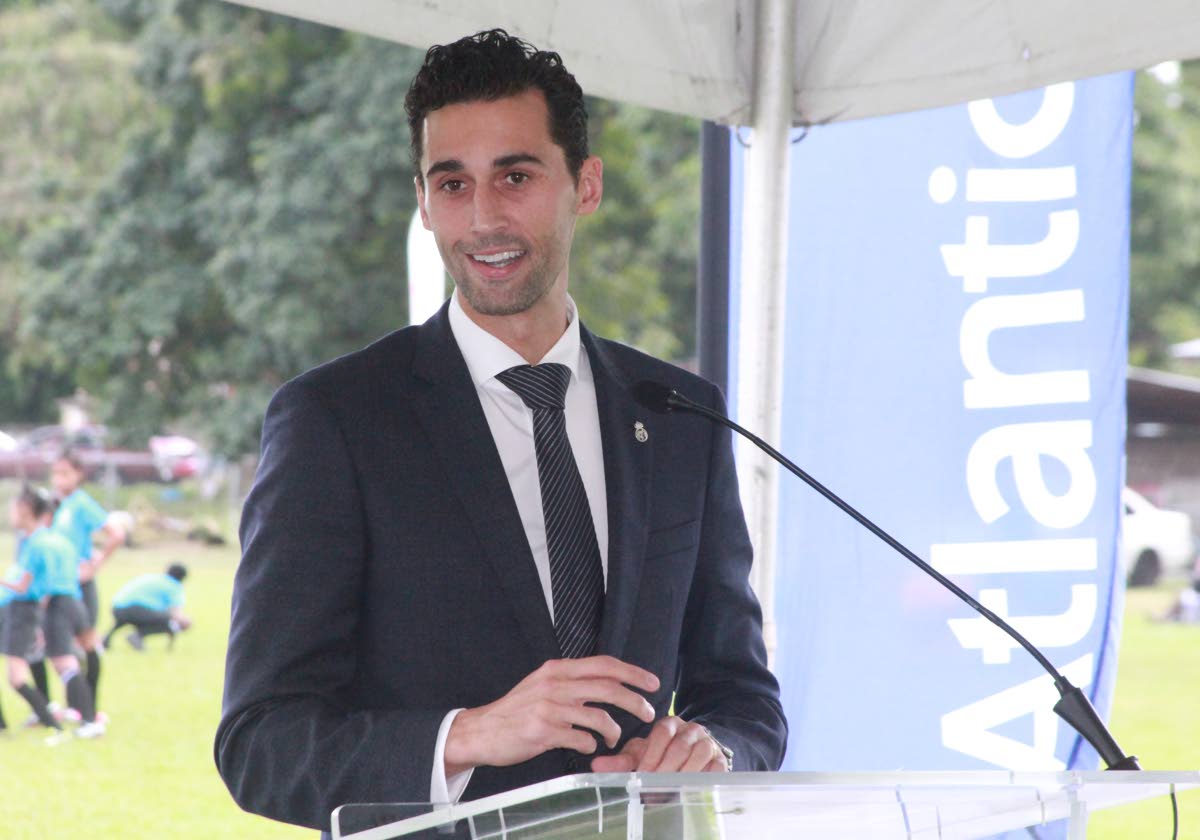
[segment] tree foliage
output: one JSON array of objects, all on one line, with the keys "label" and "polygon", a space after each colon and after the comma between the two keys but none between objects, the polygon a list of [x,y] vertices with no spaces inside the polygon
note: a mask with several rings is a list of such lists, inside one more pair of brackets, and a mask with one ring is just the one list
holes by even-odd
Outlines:
[{"label": "tree foliage", "polygon": [[604,162],[604,194],[600,213],[580,226],[572,258],[572,291],[589,326],[600,334],[626,340],[657,356],[684,360],[695,353],[695,290],[699,221],[699,126],[698,121],[602,100],[589,101],[593,130],[592,145]]},{"label": "tree foliage", "polygon": [[1132,188],[1130,356],[1132,363],[1160,367],[1171,366],[1167,348],[1173,343],[1200,337],[1200,61],[1183,62],[1177,80],[1163,79],[1149,72],[1138,74],[1135,98],[1137,117]]},{"label": "tree foliage", "polygon": [[17,0],[0,6],[0,404],[4,420],[32,422],[49,418],[55,410],[54,399],[69,395],[75,386],[71,374],[52,364],[47,350],[54,336],[21,334],[19,330],[26,289],[36,287],[37,279],[20,257],[21,244],[35,231],[53,223],[77,209],[119,157],[119,140],[128,122],[144,118],[148,105],[130,76],[133,54],[109,20],[90,3],[83,0],[43,3]]},{"label": "tree foliage", "polygon": [[[421,56],[417,50],[207,0],[99,0],[99,5],[123,35],[134,58],[130,71],[149,107],[133,121],[120,158],[80,211],[40,223],[23,251],[30,268],[21,290],[21,358],[26,364],[43,363],[100,398],[111,423],[135,439],[180,422],[229,455],[255,450],[260,417],[271,392],[287,378],[407,323],[404,239],[415,204],[402,99]],[[573,260],[572,287],[586,322],[598,331],[670,356],[690,351],[698,170],[696,122],[595,102],[595,150],[607,158],[605,198],[601,213],[580,226]],[[687,329],[679,336],[669,326],[678,317]]]},{"label": "tree foliage", "polygon": [[213,3],[180,1],[165,3],[114,2],[103,4],[127,29],[137,56],[134,76],[158,110],[128,141],[122,160],[82,214],[41,230],[26,251],[37,272],[21,327],[25,336],[54,334],[56,359],[85,389],[99,396],[124,433],[142,438],[182,417],[202,426],[216,449],[233,454],[251,449],[265,399],[287,376],[376,337],[403,316],[403,230],[413,201],[397,103],[412,66],[412,55],[332,30]]}]

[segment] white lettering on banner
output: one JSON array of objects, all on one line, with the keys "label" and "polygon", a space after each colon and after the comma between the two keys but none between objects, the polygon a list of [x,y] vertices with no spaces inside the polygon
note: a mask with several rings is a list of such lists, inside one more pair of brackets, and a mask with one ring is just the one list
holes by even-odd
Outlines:
[{"label": "white lettering on banner", "polygon": [[989,202],[1028,202],[1062,200],[1075,197],[1077,191],[1075,167],[1059,167],[1036,169],[970,169],[967,174],[966,198],[968,202],[982,203]]},{"label": "white lettering on banner", "polygon": [[[1009,614],[1007,590],[1001,589],[982,589],[978,597],[980,603],[1001,618],[1007,621],[1035,647],[1066,647],[1077,643],[1083,639],[1092,626],[1097,610],[1097,587],[1093,584],[1077,584],[1071,586],[1071,601],[1067,610],[1059,615],[1047,616],[1014,616]],[[984,664],[1008,664],[1011,660],[1011,651],[1019,647],[1018,643],[982,615],[967,619],[952,619],[947,622],[963,649],[981,651]]]},{"label": "white lettering on banner", "polygon": [[994,244],[989,241],[990,222],[987,216],[969,216],[966,221],[964,242],[960,245],[943,245],[941,249],[944,264],[949,274],[962,279],[964,292],[983,293],[988,290],[988,280],[996,278],[1034,277],[1044,275],[1062,267],[1075,251],[1079,241],[1080,227],[1078,211],[1054,211],[1048,214],[1049,229],[1046,237],[1037,242],[1021,244]]},{"label": "white lettering on banner", "polygon": [[[1095,471],[1086,451],[1092,444],[1092,425],[1090,421],[1056,421],[1052,422],[1013,424],[992,429],[979,437],[969,452],[966,469],[967,487],[975,509],[985,523],[992,523],[1011,510],[1000,493],[996,478],[996,468],[1003,459],[1011,459],[1018,493],[1028,512],[1038,522],[1050,528],[1065,529],[1080,524],[1092,510],[1097,491]],[[1042,468],[1042,456],[1049,456],[1062,463],[1070,474],[1068,489],[1061,495],[1054,495],[1047,486]]]},{"label": "white lettering on banner", "polygon": [[1016,374],[1004,373],[995,367],[989,353],[989,339],[996,330],[1030,326],[1084,321],[1084,294],[1078,289],[1063,292],[987,297],[975,302],[964,315],[960,331],[960,353],[970,377],[964,384],[964,402],[967,409],[994,408],[1088,401],[1090,397],[1088,372],[1079,370]]},{"label": "white lettering on banner", "polygon": [[[1098,478],[1089,451],[1094,441],[1091,419],[1062,419],[1062,406],[1089,404],[1093,395],[1087,369],[1007,370],[993,360],[1001,342],[1063,340],[1087,318],[1083,289],[1029,289],[1029,280],[1051,282],[1050,275],[1071,262],[1081,240],[1079,209],[1060,206],[1078,196],[1076,166],[1038,167],[1027,159],[1049,148],[1067,127],[1075,102],[1073,82],[1047,87],[1036,113],[1023,123],[1008,123],[990,100],[970,103],[967,115],[981,143],[994,154],[1021,164],[969,168],[966,173],[964,240],[939,247],[946,274],[961,280],[963,293],[982,296],[965,310],[959,334],[959,350],[964,367],[963,408],[971,412],[995,412],[995,422],[974,441],[966,455],[965,478],[971,504],[985,526],[1011,513],[1014,492],[1032,523],[1059,531],[1080,527],[1094,511]],[[1073,534],[1059,539],[1021,539],[932,545],[932,564],[945,574],[1009,576],[979,590],[978,599],[1043,650],[1070,648],[1088,637],[1098,614],[1099,589],[1094,580],[1099,551],[1096,535]],[[1052,710],[1058,696],[1050,676],[1043,676],[1008,687],[942,715],[942,742],[951,749],[1012,770],[1062,770],[1065,764],[1055,755],[1059,722]],[[978,652],[984,666],[1011,666],[1018,644],[982,616],[950,618],[947,626],[962,650]],[[1061,613],[1012,615],[1010,601],[1029,588],[1016,589],[1017,576],[1059,573],[1044,586],[1061,587]],[[993,242],[993,217],[1007,221],[1019,216],[1031,221],[1046,220],[1046,235],[1038,241]],[[949,167],[938,167],[929,175],[929,195],[936,203],[948,203],[958,190],[959,177]],[[1033,744],[995,733],[994,728],[1027,715],[1033,715]],[[1092,683],[1094,655],[1087,654],[1061,669],[1078,686]],[[1004,294],[988,285],[992,280],[1027,278],[1021,294]],[[1014,418],[1012,410],[1056,405],[1056,414],[1029,422],[1028,412]],[[1014,489],[1002,491],[1000,476],[1003,463],[1010,463]],[[993,205],[989,216],[980,205]]]},{"label": "white lettering on banner", "polygon": [[1045,87],[1042,104],[1033,117],[1024,123],[1013,125],[999,115],[992,100],[977,100],[968,104],[968,116],[981,141],[992,151],[998,155],[1013,159],[1027,158],[1046,149],[1064,131],[1073,110],[1075,87],[1074,83],[1066,82]]},{"label": "white lettering on banner", "polygon": [[[943,715],[941,719],[942,741],[947,747],[989,763],[1017,771],[1063,771],[1066,764],[1055,756],[1059,720],[1052,710],[1058,696],[1051,677],[1046,674],[1003,690]],[[1031,745],[1000,735],[990,730],[1026,715],[1033,716],[1033,741]],[[1064,676],[1078,687],[1083,688],[1091,684],[1093,671],[1093,656],[1088,654],[1060,668]]]}]

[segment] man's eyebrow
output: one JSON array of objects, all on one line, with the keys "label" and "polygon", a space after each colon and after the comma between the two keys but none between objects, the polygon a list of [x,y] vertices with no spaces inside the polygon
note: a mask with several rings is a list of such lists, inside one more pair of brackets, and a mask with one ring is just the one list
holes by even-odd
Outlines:
[{"label": "man's eyebrow", "polygon": [[504,168],[524,163],[529,163],[544,167],[545,165],[543,161],[535,155],[528,153],[514,153],[494,159],[493,164],[493,168]]},{"label": "man's eyebrow", "polygon": [[[502,156],[493,160],[493,168],[500,169],[524,163],[533,164],[544,168],[546,164],[541,159],[532,153],[520,152]],[[446,159],[431,165],[425,174],[426,180],[441,172],[451,173],[463,171],[465,167],[461,161],[456,159]]]},{"label": "man's eyebrow", "polygon": [[426,180],[434,175],[441,172],[457,172],[463,170],[464,167],[461,161],[454,159],[450,159],[437,162],[430,167],[425,174]]}]

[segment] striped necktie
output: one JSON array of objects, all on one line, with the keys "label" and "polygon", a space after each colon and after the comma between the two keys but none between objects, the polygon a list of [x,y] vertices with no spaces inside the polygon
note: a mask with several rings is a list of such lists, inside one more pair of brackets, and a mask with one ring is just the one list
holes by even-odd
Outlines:
[{"label": "striped necktie", "polygon": [[535,448],[547,538],[555,630],[563,658],[589,657],[594,651],[599,629],[604,593],[603,573],[595,530],[585,489],[567,437],[564,411],[565,396],[571,373],[566,365],[548,363],[535,366],[522,365],[500,372],[496,378],[517,394],[532,412]]}]

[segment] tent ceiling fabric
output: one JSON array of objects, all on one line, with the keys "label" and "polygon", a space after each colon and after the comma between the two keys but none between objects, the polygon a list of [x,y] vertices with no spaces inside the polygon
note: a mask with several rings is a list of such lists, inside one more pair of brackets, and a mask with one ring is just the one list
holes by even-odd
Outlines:
[{"label": "tent ceiling fabric", "polygon": [[[1042,0],[797,0],[795,122],[803,125],[939,106],[1200,55],[1200,18],[1194,0],[1074,0],[1065,3]],[[587,93],[730,124],[749,124],[755,0],[426,0],[234,0],[239,3],[424,48],[498,25],[544,48],[558,50]]]},{"label": "tent ceiling fabric", "polygon": [[735,54],[742,11],[754,9],[747,0],[614,0],[603,2],[575,0],[338,0],[233,0],[245,5],[356,31],[424,49],[433,43],[446,43],[479,30],[500,27],[533,43],[537,48],[556,50],[588,94],[726,122],[749,119],[750,59],[748,53],[739,61]]},{"label": "tent ceiling fabric", "polygon": [[1126,0],[1072,0],[1066,3],[1043,0],[928,0],[898,3],[893,0],[800,0],[797,36],[797,122],[817,122],[915,110],[1034,89],[1052,83],[1151,66],[1165,60],[1200,56],[1200,15],[1194,0],[1161,0],[1134,4]]}]

